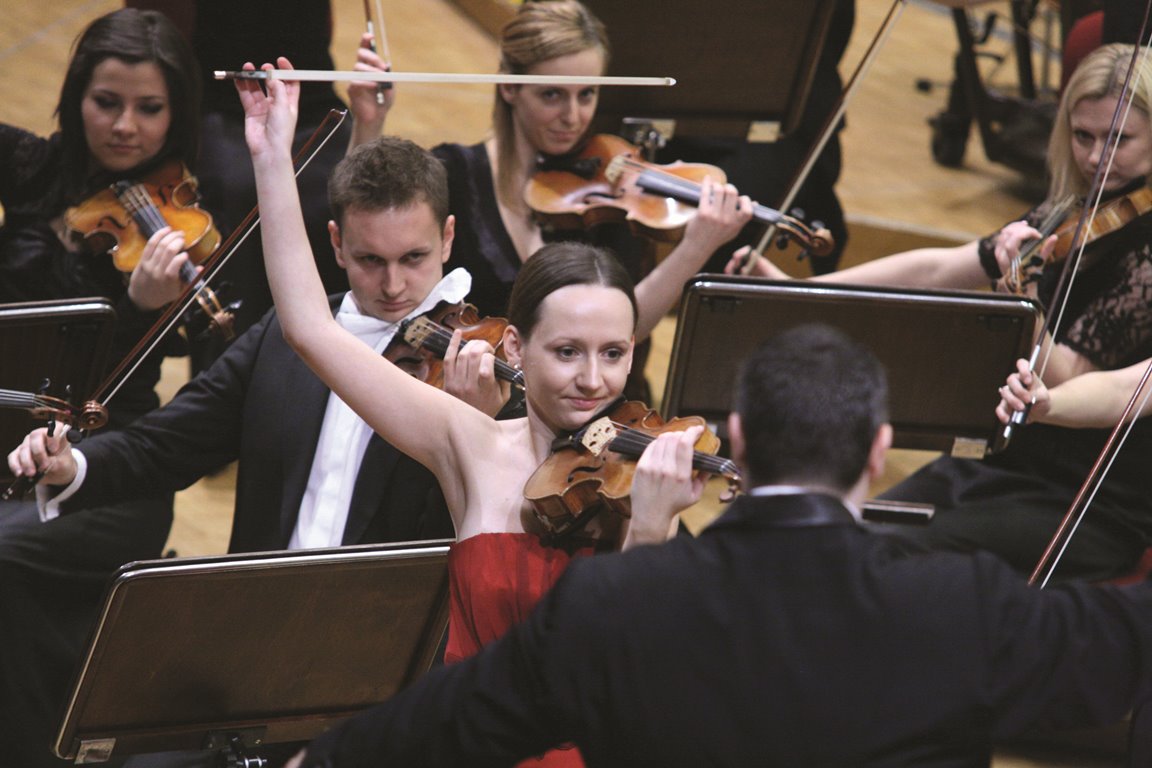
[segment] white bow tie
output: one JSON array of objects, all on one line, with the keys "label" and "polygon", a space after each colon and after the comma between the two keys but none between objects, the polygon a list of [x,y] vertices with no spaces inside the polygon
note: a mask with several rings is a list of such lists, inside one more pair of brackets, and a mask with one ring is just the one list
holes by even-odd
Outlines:
[{"label": "white bow tie", "polygon": [[[345,296],[337,313],[336,318],[339,324],[379,352],[387,347],[403,320],[398,322],[388,322],[362,313],[350,291]],[[471,276],[465,269],[457,268],[442,278],[419,306],[405,317],[404,320],[424,314],[441,302],[460,303],[467,295],[471,286]]]}]

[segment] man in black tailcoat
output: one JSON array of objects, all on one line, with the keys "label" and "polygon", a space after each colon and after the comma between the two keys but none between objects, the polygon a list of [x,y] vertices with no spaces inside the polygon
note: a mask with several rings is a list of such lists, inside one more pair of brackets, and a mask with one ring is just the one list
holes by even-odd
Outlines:
[{"label": "man in black tailcoat", "polygon": [[[374,766],[508,765],[560,742],[575,742],[589,766],[988,766],[994,743],[1034,725],[1098,724],[1119,720],[1150,692],[1152,661],[1152,583],[1125,588],[1070,584],[1035,590],[989,553],[908,553],[859,526],[859,508],[890,444],[884,371],[868,351],[829,328],[807,325],[781,334],[755,352],[741,373],[729,428],[734,458],[741,464],[749,491],[699,536],[574,563],[526,622],[470,660],[434,671],[408,690],[318,739],[293,765],[337,767]],[[633,494],[661,492],[663,480],[638,470]]]},{"label": "man in black tailcoat", "polygon": [[[229,552],[243,552],[455,537],[439,486],[431,472],[386,443],[324,386],[285,343],[274,311],[237,339],[214,363],[184,386],[168,404],[142,417],[120,432],[94,435],[72,449],[59,433],[50,439],[41,428],[9,455],[9,467],[17,474],[45,473],[37,492],[45,525],[68,521],[69,512],[118,501],[173,493],[238,458],[236,501]],[[453,236],[445,172],[439,161],[410,141],[384,138],[357,148],[337,167],[328,186],[335,219],[328,225],[337,263],[347,272],[352,291],[332,298],[337,319],[368,345],[383,351],[405,318],[425,312],[441,301],[458,302],[466,296],[471,280],[463,270],[443,275]],[[37,604],[38,584],[7,582],[5,590],[20,589],[30,600],[0,602],[0,649],[36,647],[39,658],[10,666],[16,679],[3,679],[0,693],[25,720],[20,729],[39,737],[16,759],[22,766],[63,764],[50,758],[48,738],[64,704],[65,686],[98,606],[92,598],[43,606],[43,617],[30,616],[25,604]],[[12,633],[29,640],[17,646]]]}]

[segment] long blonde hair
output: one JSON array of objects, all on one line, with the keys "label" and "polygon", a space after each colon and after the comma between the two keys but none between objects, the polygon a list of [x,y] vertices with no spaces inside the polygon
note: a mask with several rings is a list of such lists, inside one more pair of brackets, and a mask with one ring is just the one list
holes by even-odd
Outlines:
[{"label": "long blonde hair", "polygon": [[[501,32],[501,58],[498,72],[510,74],[524,74],[532,67],[541,62],[592,49],[600,49],[607,64],[608,40],[602,23],[578,0],[542,0],[523,3],[512,20],[507,23]],[[495,94],[492,120],[497,149],[496,193],[501,202],[511,207],[520,207],[521,190],[514,186],[522,171],[514,147],[512,108],[502,97],[498,87]]]},{"label": "long blonde hair", "polygon": [[[1067,83],[1059,107],[1048,146],[1048,163],[1051,175],[1048,200],[1053,201],[1072,195],[1081,197],[1087,194],[1090,181],[1085,179],[1075,162],[1072,150],[1071,112],[1078,103],[1086,99],[1099,99],[1108,96],[1120,96],[1132,57],[1134,45],[1114,43],[1096,49],[1081,62]],[[1132,107],[1149,116],[1152,99],[1152,67],[1143,55],[1147,51],[1139,51],[1136,60],[1136,68],[1129,85],[1133,93]]]}]

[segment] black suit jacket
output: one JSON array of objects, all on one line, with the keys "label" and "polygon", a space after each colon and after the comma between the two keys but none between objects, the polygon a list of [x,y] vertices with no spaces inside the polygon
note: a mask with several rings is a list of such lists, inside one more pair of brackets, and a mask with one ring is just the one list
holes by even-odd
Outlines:
[{"label": "black suit jacket", "polygon": [[362,766],[505,765],[557,742],[575,741],[590,766],[987,766],[993,742],[1035,723],[1090,723],[1119,720],[1147,689],[1152,661],[1152,586],[1124,590],[1077,585],[1033,590],[996,558],[982,554],[899,554],[884,537],[861,529],[836,498],[820,495],[743,498],[696,540],[681,538],[660,546],[576,561],[525,623],[466,663],[436,670],[411,689],[313,743],[306,765]]},{"label": "black suit jacket", "polygon": [[[212,366],[185,385],[169,403],[119,432],[95,435],[78,446],[89,461],[88,475],[78,492],[63,505],[65,511],[127,496],[177,491],[233,460],[239,459],[234,521],[229,549],[233,552],[285,549],[294,529],[321,428],[329,391],[286,344],[274,310],[236,340]],[[342,544],[450,538],[455,534],[437,482],[432,473],[373,434],[366,449],[353,494]]]}]

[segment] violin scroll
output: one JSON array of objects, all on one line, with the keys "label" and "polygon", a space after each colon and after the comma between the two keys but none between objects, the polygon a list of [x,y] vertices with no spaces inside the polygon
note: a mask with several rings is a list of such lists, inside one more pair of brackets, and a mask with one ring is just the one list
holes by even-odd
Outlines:
[{"label": "violin scroll", "polygon": [[[66,400],[44,394],[0,389],[0,408],[13,408],[26,410],[36,419],[46,422],[49,435],[54,435],[57,424],[64,424],[76,427],[75,431],[68,432],[67,438],[72,444],[79,441],[85,432],[101,428],[107,424],[109,415],[105,406],[90,400],[78,408]],[[0,499],[5,501],[22,497],[39,481],[41,476],[20,476],[0,493]],[[47,380],[43,388],[47,389]]]},{"label": "violin scroll", "polygon": [[[826,256],[830,254],[836,245],[830,230],[820,225],[814,229],[795,218],[784,214],[780,214],[780,219],[774,223],[783,235],[784,240],[790,239],[798,243],[809,253],[816,256]],[[778,240],[778,246],[784,247],[786,243]]]},{"label": "violin scroll", "polygon": [[29,409],[34,419],[66,424],[73,427],[82,432],[97,430],[107,425],[109,415],[106,407],[93,401],[89,401],[78,407],[58,398],[38,396],[39,404]]},{"label": "violin scroll", "polygon": [[58,423],[70,425],[82,431],[90,431],[102,428],[107,424],[109,415],[106,407],[94,401],[89,401],[78,407],[63,399],[42,394],[4,389],[0,391],[0,408],[14,408],[28,411],[35,419],[45,421],[51,427]]}]

